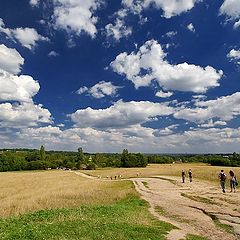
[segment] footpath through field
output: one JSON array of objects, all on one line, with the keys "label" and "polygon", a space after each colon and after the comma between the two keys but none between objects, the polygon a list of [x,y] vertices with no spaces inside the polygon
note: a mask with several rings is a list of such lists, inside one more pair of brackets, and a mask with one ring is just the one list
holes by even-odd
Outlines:
[{"label": "footpath through field", "polygon": [[[151,178],[134,178],[130,179],[134,183],[136,190],[140,193],[141,197],[149,203],[151,213],[160,220],[170,223],[177,227],[179,229],[172,230],[167,236],[167,240],[177,240],[184,239],[187,234],[193,234],[202,236],[212,240],[218,240],[222,239],[229,240],[240,240],[240,193],[221,193],[220,187],[213,185],[212,183],[204,182],[197,180],[191,183],[187,182],[182,184],[178,178],[170,176],[156,176]],[[96,177],[92,177],[83,173],[77,172],[79,176],[100,180]],[[106,181],[110,180],[100,179]]]}]

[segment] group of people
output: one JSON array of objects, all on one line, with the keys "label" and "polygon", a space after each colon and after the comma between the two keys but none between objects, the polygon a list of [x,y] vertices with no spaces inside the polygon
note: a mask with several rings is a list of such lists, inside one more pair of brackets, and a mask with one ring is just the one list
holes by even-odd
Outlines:
[{"label": "group of people", "polygon": [[[238,184],[236,176],[232,170],[229,171],[230,179],[230,190],[231,188],[230,192],[236,192],[236,187]],[[218,176],[220,181],[220,183],[223,193],[225,193],[226,192],[225,187],[225,185],[227,177],[225,173],[224,174],[224,170],[221,170]]]},{"label": "group of people", "polygon": [[[229,171],[230,179],[230,192],[236,192],[236,187],[238,184],[236,176],[232,170]],[[220,181],[220,183],[223,193],[227,192],[226,191],[226,186],[225,188],[227,176],[226,175],[222,169],[218,176]],[[192,182],[193,178],[193,174],[191,169],[189,169],[188,174],[190,183]],[[186,178],[186,174],[184,170],[182,170],[182,183],[185,183]]]},{"label": "group of people", "polygon": [[[190,169],[189,169],[188,173],[190,184],[192,182],[193,178],[192,170]],[[184,170],[182,170],[182,183],[185,183],[186,175]]]}]

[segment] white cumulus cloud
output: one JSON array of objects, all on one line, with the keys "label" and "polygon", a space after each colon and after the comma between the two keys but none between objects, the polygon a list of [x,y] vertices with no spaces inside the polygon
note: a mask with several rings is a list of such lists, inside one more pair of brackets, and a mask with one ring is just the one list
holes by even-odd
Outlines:
[{"label": "white cumulus cloud", "polygon": [[122,4],[127,7],[131,9],[136,13],[140,13],[142,10],[152,6],[158,9],[162,9],[163,13],[164,18],[170,18],[174,16],[179,15],[184,12],[186,12],[189,10],[191,10],[198,1],[199,0],[122,0]]},{"label": "white cumulus cloud", "polygon": [[240,1],[238,0],[224,0],[224,1],[220,8],[220,13],[226,15],[228,17],[232,20],[237,21],[234,24],[234,28],[235,28],[239,27],[240,23]]},{"label": "white cumulus cloud", "polygon": [[240,60],[240,50],[237,50],[233,49],[228,53],[227,57],[231,60],[236,61],[239,65],[240,63],[240,62],[237,61]]},{"label": "white cumulus cloud", "polygon": [[225,14],[229,17],[235,19],[240,17],[240,1],[238,0],[224,0],[224,1],[220,8],[220,12],[221,14]]},{"label": "white cumulus cloud", "polygon": [[203,101],[205,100],[200,100],[195,103],[195,108],[185,108],[178,111],[174,114],[175,119],[176,118],[183,119],[194,122],[203,122],[214,118],[218,118],[222,121],[228,121],[240,115],[240,92],[238,92],[234,93],[234,94],[217,98],[216,100],[209,100]]},{"label": "white cumulus cloud", "polygon": [[77,92],[77,94],[82,94],[86,92],[93,97],[98,98],[102,98],[108,96],[116,96],[117,92],[117,91],[120,87],[119,86],[115,86],[110,82],[101,81],[92,87],[91,88],[87,88],[86,86],[80,88]]},{"label": "white cumulus cloud", "polygon": [[85,31],[88,34],[93,38],[97,32],[96,25],[97,21],[97,17],[94,16],[94,12],[98,9],[102,1],[100,0],[54,0],[54,12],[53,16],[54,22],[55,27],[61,29],[68,31],[66,32],[74,33],[78,35]]},{"label": "white cumulus cloud", "polygon": [[167,98],[173,95],[173,93],[172,92],[168,92],[158,91],[155,95],[158,97],[163,98]]},{"label": "white cumulus cloud", "polygon": [[124,21],[120,19],[116,19],[115,23],[113,24],[111,24],[111,23],[105,26],[106,34],[109,37],[113,37],[115,40],[119,41],[121,38],[126,37],[132,34],[132,28],[126,26]]},{"label": "white cumulus cloud", "polygon": [[107,128],[126,128],[126,127],[146,122],[157,116],[164,116],[172,114],[175,111],[171,108],[164,104],[158,103],[154,103],[146,101],[136,102],[134,101],[128,102],[119,101],[110,107],[105,109],[93,109],[89,107],[85,109],[81,109],[70,115],[71,118],[75,125],[79,127]]},{"label": "white cumulus cloud", "polygon": [[53,122],[52,121],[51,117],[51,113],[48,110],[43,108],[42,105],[35,105],[32,103],[10,104],[12,103],[4,103],[0,104],[0,127],[4,127],[19,128],[31,126],[38,126],[38,124],[40,124],[44,123],[44,124]]},{"label": "white cumulus cloud", "polygon": [[149,40],[141,47],[137,53],[133,52],[129,54],[125,52],[118,55],[114,61],[110,64],[113,70],[119,74],[126,76],[126,78],[134,83],[136,88],[150,85],[153,80],[157,81],[162,88],[166,90],[191,91],[197,93],[205,93],[210,88],[219,86],[219,81],[223,74],[222,70],[218,71],[213,68],[214,67],[208,66],[204,67],[198,66],[184,62],[179,64],[171,64],[165,59],[166,55],[161,46],[156,40]]},{"label": "white cumulus cloud", "polygon": [[21,65],[23,65],[24,61],[24,60],[21,55],[20,55],[16,49],[9,48],[7,47],[3,44],[1,44],[0,47],[0,69],[2,69],[9,72],[10,73],[16,74],[20,72],[21,70]]},{"label": "white cumulus cloud", "polygon": [[14,29],[6,28],[4,23],[2,19],[0,19],[0,32],[2,32],[6,34],[10,39],[16,40],[20,42],[22,46],[23,46],[31,50],[31,49],[35,47],[38,41],[47,41],[50,40],[46,37],[44,37],[37,32],[34,28],[27,28],[29,27],[23,28],[16,28]]},{"label": "white cumulus cloud", "polygon": [[28,102],[32,102],[32,97],[36,95],[38,92],[40,88],[40,86],[38,82],[34,80],[31,76],[25,75],[16,76],[0,69],[0,101],[11,101]]}]

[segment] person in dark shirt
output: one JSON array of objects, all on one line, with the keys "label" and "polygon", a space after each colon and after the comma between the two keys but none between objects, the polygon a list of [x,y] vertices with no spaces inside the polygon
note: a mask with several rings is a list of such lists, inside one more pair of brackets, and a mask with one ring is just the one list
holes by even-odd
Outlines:
[{"label": "person in dark shirt", "polygon": [[223,169],[222,171],[221,169],[221,171],[218,176],[220,180],[220,183],[223,193],[225,193],[225,186],[226,176]]},{"label": "person in dark shirt", "polygon": [[185,172],[186,171],[182,170],[182,183],[185,183]]},{"label": "person in dark shirt", "polygon": [[188,172],[190,184],[192,181],[193,175],[192,174],[192,170],[190,168]]}]

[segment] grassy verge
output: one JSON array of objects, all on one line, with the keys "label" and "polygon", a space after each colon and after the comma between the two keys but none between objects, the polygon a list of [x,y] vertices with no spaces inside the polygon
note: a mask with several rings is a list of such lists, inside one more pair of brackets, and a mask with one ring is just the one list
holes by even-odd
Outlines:
[{"label": "grassy verge", "polygon": [[171,225],[154,219],[149,213],[147,204],[136,196],[130,195],[125,199],[109,205],[84,206],[73,209],[65,208],[67,209],[43,210],[29,214],[21,215],[23,216],[0,219],[0,239],[71,239],[97,240],[101,239],[108,240],[112,239],[123,240],[135,239],[142,240],[150,239],[154,240],[165,239],[164,235],[174,227]]}]

